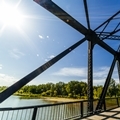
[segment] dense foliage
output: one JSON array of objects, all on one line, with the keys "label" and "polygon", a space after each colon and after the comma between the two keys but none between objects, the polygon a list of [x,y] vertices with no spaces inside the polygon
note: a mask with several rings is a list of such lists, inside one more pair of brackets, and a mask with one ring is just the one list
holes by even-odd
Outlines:
[{"label": "dense foliage", "polygon": [[4,91],[7,87],[8,86],[0,86],[0,92]]},{"label": "dense foliage", "polygon": [[[86,82],[78,81],[71,81],[67,83],[61,82],[59,82],[55,84],[51,83],[36,85],[29,85],[25,86],[20,90],[17,92],[21,94],[25,93],[32,94],[37,94],[41,96],[57,97],[61,97],[76,98],[87,98],[87,90],[88,86]],[[115,83],[115,80],[111,79],[111,81],[107,92],[107,96],[110,97],[116,96],[120,96],[120,85]],[[99,98],[102,90],[103,88],[103,86],[102,85],[98,85],[93,87],[94,98]]]},{"label": "dense foliage", "polygon": [[[27,85],[20,89],[17,93],[17,94],[22,95],[31,95],[31,94],[33,95],[49,97],[60,97],[77,98],[87,98],[87,90],[88,86],[86,82],[78,81],[71,81],[67,83],[61,82],[59,82],[55,84],[51,83],[36,85]],[[120,96],[120,84],[116,84],[114,79],[111,79],[111,80],[107,93],[106,97]],[[102,90],[103,88],[103,86],[102,85],[98,85],[93,87],[94,98],[99,98]],[[0,87],[0,91],[2,91],[7,88],[5,86],[1,86],[3,87]]]}]

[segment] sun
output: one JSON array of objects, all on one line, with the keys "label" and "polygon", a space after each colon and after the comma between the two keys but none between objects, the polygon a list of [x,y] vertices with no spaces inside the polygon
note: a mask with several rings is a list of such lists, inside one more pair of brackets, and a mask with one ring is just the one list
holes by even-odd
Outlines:
[{"label": "sun", "polygon": [[0,4],[0,22],[6,26],[17,27],[19,27],[23,24],[24,18],[23,14],[18,10],[18,8],[5,3],[4,2],[1,6]]}]

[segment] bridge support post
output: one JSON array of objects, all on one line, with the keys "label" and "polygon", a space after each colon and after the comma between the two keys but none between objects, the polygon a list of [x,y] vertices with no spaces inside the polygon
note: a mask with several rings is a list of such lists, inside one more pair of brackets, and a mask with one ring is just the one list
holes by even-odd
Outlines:
[{"label": "bridge support post", "polygon": [[37,111],[37,107],[35,107],[33,111],[32,120],[35,120],[36,119]]},{"label": "bridge support post", "polygon": [[118,74],[119,80],[119,84],[120,82],[120,59],[118,59],[117,62]]},{"label": "bridge support post", "polygon": [[88,114],[92,114],[93,112],[93,45],[92,41],[88,41]]},{"label": "bridge support post", "polygon": [[83,113],[84,109],[83,105],[83,101],[81,101],[81,106],[80,104],[81,110],[80,108],[81,112],[81,119],[83,117]]}]

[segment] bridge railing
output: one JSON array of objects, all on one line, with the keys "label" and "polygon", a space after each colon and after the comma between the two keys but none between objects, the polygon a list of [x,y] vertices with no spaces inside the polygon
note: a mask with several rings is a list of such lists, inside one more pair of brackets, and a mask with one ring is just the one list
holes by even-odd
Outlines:
[{"label": "bridge railing", "polygon": [[[54,104],[48,104],[36,106],[23,107],[9,108],[0,108],[0,120],[71,120],[71,119],[73,120],[79,118],[77,119],[88,116],[87,108],[88,100],[82,100],[84,101],[67,102],[58,103]],[[118,107],[119,107],[120,102],[120,98],[106,98],[105,100],[105,104],[101,111],[103,111]],[[94,110],[93,109],[92,113],[93,115],[98,101],[98,99],[94,99],[96,100],[93,100]]]}]

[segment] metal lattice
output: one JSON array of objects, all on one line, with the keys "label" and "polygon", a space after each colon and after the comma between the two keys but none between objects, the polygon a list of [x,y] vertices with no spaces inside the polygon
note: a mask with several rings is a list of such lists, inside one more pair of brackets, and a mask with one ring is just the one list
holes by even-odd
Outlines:
[{"label": "metal lattice", "polygon": [[[117,35],[117,34],[120,30],[120,22],[119,22],[113,30],[109,32],[104,30],[107,28],[111,21],[120,19],[119,14],[120,16],[120,10],[103,23],[94,30],[91,29],[90,25],[89,14],[87,4],[87,0],[83,0],[84,4],[86,18],[87,24],[87,28],[84,26],[71,16],[62,9],[60,7],[50,0],[33,0],[36,2],[47,10],[52,13],[66,23],[79,32],[84,35],[84,38],[73,45],[55,57],[38,68],[17,82],[1,93],[0,94],[0,103],[2,102],[22,87],[39,75],[50,67],[73,50],[87,40],[88,42],[88,101],[89,99],[88,106],[88,113],[94,112],[93,111],[93,49],[96,44],[100,46],[107,51],[112,54],[114,58],[109,71],[103,90],[101,94],[100,99],[96,108],[96,111],[102,108],[103,103],[104,105],[104,100],[107,90],[115,65],[116,61],[117,61],[119,77],[120,77],[120,59],[119,55],[120,53],[119,48],[117,51],[112,48],[107,44],[103,41],[108,39],[113,40],[120,40],[120,35]],[[102,30],[98,30],[101,28],[102,28]]]}]

